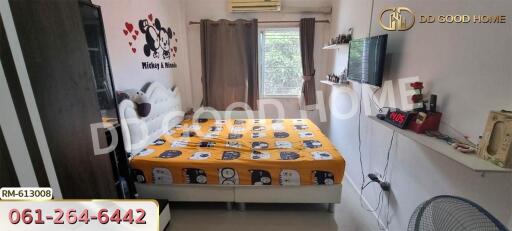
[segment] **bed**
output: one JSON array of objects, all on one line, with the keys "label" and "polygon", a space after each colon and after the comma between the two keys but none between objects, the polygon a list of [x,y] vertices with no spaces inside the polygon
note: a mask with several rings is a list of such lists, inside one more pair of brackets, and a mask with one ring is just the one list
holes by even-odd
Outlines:
[{"label": "bed", "polygon": [[345,161],[342,156],[314,123],[306,119],[277,119],[207,118],[206,114],[197,118],[184,120],[178,88],[170,90],[157,83],[151,83],[144,92],[152,104],[151,111],[147,117],[141,118],[137,115],[136,104],[128,99],[120,103],[120,113],[125,149],[131,156],[130,165],[137,181],[136,186],[139,197],[144,198],[167,199],[171,201],[226,202],[230,208],[233,203],[238,203],[243,210],[245,203],[327,203],[331,212],[334,204],[340,202],[342,181],[345,167]]}]

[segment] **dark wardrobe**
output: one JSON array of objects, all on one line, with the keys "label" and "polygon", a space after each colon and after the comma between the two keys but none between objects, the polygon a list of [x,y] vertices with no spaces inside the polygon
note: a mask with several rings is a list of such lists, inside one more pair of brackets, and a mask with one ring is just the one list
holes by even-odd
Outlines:
[{"label": "dark wardrobe", "polygon": [[[19,183],[14,167],[7,145],[2,129],[0,129],[0,188],[5,187],[20,187]],[[3,25],[2,19],[0,17],[0,60],[5,74],[12,77],[16,73],[16,69],[14,67],[14,62],[10,50],[6,35],[5,29]],[[24,101],[20,101],[18,96],[20,95],[19,92],[12,92],[13,86],[18,84],[17,81],[11,81],[18,79],[10,78],[12,79],[7,78],[8,83],[10,91],[13,96],[18,99],[17,101],[13,99],[14,104],[24,104]],[[22,120],[28,118],[19,116],[27,113],[20,113],[20,110],[18,110],[18,116],[20,120],[22,128],[27,126],[27,122]],[[38,181],[42,181],[42,180],[38,178]],[[46,177],[46,184],[48,184]]]},{"label": "dark wardrobe", "polygon": [[[109,68],[99,67],[94,62],[102,63],[108,60],[102,52],[100,43],[94,44],[95,40],[87,38],[85,30],[98,27],[86,26],[94,22],[84,20],[78,0],[54,0],[50,1],[10,0],[10,5],[30,80],[63,196],[65,199],[84,198],[117,198],[118,196],[110,155],[94,155],[90,124],[101,122],[103,118],[117,117],[113,88],[111,86]],[[40,167],[36,170],[40,186],[48,186],[48,182],[38,154],[37,146],[29,147],[34,165]],[[27,111],[21,102],[15,104],[19,116]],[[35,144],[28,128],[24,134],[28,144]],[[15,72],[8,75],[9,82],[16,82]],[[102,146],[107,143],[106,136],[100,134]],[[11,91],[18,86],[14,84]],[[98,52],[97,56],[91,55]]]},{"label": "dark wardrobe", "polygon": [[9,152],[2,132],[0,128],[0,188],[5,187],[19,187],[19,183],[9,153]]}]

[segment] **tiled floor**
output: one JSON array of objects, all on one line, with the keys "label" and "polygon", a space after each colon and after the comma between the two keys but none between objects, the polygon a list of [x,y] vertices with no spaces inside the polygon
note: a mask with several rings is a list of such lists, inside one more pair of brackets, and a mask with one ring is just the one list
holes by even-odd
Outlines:
[{"label": "tiled floor", "polygon": [[178,231],[207,231],[211,230],[216,231],[289,231],[334,231],[338,230],[347,231],[357,231],[378,230],[377,222],[373,215],[361,208],[358,195],[352,186],[346,181],[344,185],[341,204],[336,205],[336,210],[334,214],[328,213],[324,204],[315,204],[311,205],[297,204],[286,205],[280,204],[247,204],[247,211],[241,212],[236,210],[228,211],[225,208],[225,204],[181,203],[171,203],[172,216],[172,220],[167,230]]}]

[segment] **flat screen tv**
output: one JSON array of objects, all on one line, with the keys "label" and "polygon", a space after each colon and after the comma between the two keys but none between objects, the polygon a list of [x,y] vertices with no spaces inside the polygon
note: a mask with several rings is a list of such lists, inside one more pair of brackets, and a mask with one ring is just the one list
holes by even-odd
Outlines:
[{"label": "flat screen tv", "polygon": [[386,54],[387,38],[387,34],[383,35],[354,40],[350,42],[348,65],[348,79],[358,82],[372,85],[380,87],[382,84],[383,72]]}]

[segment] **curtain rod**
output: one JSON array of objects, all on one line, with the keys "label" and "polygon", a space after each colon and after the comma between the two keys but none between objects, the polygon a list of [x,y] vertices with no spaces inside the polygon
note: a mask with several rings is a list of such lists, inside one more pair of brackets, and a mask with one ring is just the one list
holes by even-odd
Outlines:
[{"label": "curtain rod", "polygon": [[[265,24],[282,23],[300,23],[300,21],[258,21],[258,24]],[[317,20],[314,22],[319,23],[330,23],[330,21],[328,20]],[[197,25],[201,23],[199,22],[191,21],[190,20],[189,25]]]}]

